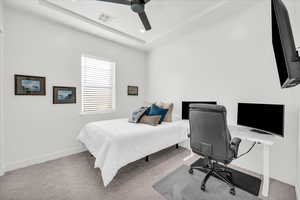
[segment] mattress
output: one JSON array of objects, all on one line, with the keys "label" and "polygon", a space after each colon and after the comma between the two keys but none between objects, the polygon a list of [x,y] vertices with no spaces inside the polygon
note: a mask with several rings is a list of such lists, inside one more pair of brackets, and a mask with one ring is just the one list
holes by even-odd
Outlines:
[{"label": "mattress", "polygon": [[156,152],[187,140],[188,128],[188,124],[181,120],[168,123],[164,122],[160,125],[156,126],[151,126],[146,124],[134,123],[129,123],[127,119],[116,119],[114,120],[108,120],[89,123],[82,128],[78,137],[78,140],[82,142],[93,156],[96,158],[95,163],[95,168],[100,168],[104,185],[107,186],[116,175],[119,169],[128,164]]}]

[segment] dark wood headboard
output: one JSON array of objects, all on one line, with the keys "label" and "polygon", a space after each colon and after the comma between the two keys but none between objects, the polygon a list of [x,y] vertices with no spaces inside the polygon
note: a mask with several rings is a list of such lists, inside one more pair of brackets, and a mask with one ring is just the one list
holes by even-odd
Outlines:
[{"label": "dark wood headboard", "polygon": [[192,104],[217,104],[217,102],[215,101],[182,101],[182,119],[189,119],[189,105]]}]

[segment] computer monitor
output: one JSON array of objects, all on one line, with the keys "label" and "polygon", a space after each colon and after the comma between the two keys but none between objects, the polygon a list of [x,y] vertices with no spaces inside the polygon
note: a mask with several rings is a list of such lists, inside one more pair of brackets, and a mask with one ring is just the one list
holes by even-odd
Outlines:
[{"label": "computer monitor", "polygon": [[217,102],[215,101],[183,101],[182,104],[182,119],[184,119],[188,120],[189,118],[189,105],[192,104],[217,104]]},{"label": "computer monitor", "polygon": [[238,103],[238,109],[237,124],[240,125],[248,127],[253,128],[252,131],[264,134],[274,134],[278,135],[282,137],[284,136],[284,105],[274,104],[265,104],[243,103]]}]

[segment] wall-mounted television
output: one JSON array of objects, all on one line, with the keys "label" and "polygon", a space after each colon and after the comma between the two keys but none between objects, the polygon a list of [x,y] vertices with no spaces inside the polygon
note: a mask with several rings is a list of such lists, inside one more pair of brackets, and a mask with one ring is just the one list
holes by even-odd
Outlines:
[{"label": "wall-mounted television", "polygon": [[237,124],[243,126],[250,127],[252,131],[264,134],[275,134],[283,137],[284,135],[284,113],[285,109],[284,105],[278,104],[264,104],[242,103],[238,103],[238,107]]},{"label": "wall-mounted television", "polygon": [[217,102],[215,101],[183,101],[182,104],[182,119],[188,120],[189,118],[189,105],[192,104],[217,104]]},{"label": "wall-mounted television", "polygon": [[273,48],[277,65],[278,75],[279,73],[280,84],[282,88],[286,88],[295,86],[300,83],[300,59],[297,51],[295,45],[292,29],[291,25],[288,11],[284,3],[280,0],[271,0],[272,27],[272,38]]}]

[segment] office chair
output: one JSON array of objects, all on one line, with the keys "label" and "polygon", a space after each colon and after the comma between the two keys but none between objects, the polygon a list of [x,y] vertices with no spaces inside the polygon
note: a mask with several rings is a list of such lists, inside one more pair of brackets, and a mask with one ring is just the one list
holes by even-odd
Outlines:
[{"label": "office chair", "polygon": [[237,158],[239,146],[241,139],[237,138],[231,139],[231,136],[227,126],[226,115],[226,107],[218,105],[198,104],[190,104],[190,114],[189,118],[190,122],[190,142],[191,148],[193,152],[204,157],[204,166],[191,166],[189,172],[191,174],[193,174],[193,170],[196,169],[203,171],[208,171],[206,175],[201,184],[201,190],[206,191],[206,183],[210,176],[214,176],[225,182],[230,188],[230,193],[235,196],[235,188],[232,182],[232,173],[228,170],[227,165],[231,163],[233,159]]}]

